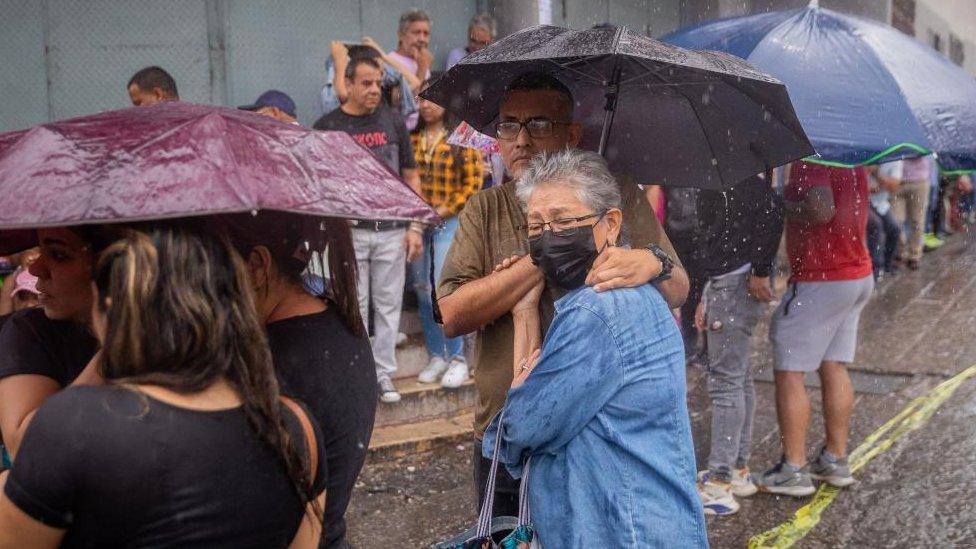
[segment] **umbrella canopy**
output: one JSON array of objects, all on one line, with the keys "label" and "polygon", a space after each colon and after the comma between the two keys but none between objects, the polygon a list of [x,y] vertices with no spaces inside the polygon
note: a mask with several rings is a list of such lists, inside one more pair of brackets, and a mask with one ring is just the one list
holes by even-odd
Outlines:
[{"label": "umbrella canopy", "polygon": [[936,152],[944,169],[955,170],[976,169],[976,80],[938,53],[890,26],[820,8],[814,2],[808,8],[721,20],[674,32],[661,39],[681,47],[717,49],[739,56],[786,83],[798,115],[822,162],[840,166],[851,166]]},{"label": "umbrella canopy", "polygon": [[596,28],[579,31],[550,26],[537,26],[517,32],[466,57],[434,82],[421,95],[441,105],[484,134],[493,135],[500,101],[510,81],[529,72],[545,72],[569,86],[576,104],[575,118],[584,128],[581,147],[603,152],[612,170],[633,176],[638,182],[721,189],[768,169],[813,153],[782,84],[742,60],[724,53],[685,51],[623,28]]},{"label": "umbrella canopy", "polygon": [[376,220],[412,220],[433,223],[437,218],[431,208],[377,158],[344,133],[312,131],[241,110],[169,101],[150,107],[125,109],[46,124],[30,129],[0,135],[0,230],[150,220],[201,215],[271,210],[322,216]]}]

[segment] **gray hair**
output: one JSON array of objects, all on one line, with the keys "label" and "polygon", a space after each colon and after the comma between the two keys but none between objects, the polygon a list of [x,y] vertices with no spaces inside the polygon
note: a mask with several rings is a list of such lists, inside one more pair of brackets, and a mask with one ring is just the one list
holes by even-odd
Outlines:
[{"label": "gray hair", "polygon": [[469,24],[469,31],[473,28],[481,28],[487,30],[493,39],[496,35],[496,21],[492,16],[486,13],[477,14],[472,17]]},{"label": "gray hair", "polygon": [[603,157],[596,153],[577,149],[566,149],[559,152],[542,154],[535,157],[517,184],[516,192],[523,209],[527,210],[528,201],[535,189],[540,185],[552,183],[564,184],[573,188],[579,200],[596,213],[612,208],[619,208],[621,203],[619,185],[609,170]]},{"label": "gray hair", "polygon": [[416,8],[412,8],[403,13],[400,17],[398,27],[398,34],[402,35],[406,33],[409,27],[409,25],[415,22],[426,22],[431,23],[431,18],[425,11]]}]

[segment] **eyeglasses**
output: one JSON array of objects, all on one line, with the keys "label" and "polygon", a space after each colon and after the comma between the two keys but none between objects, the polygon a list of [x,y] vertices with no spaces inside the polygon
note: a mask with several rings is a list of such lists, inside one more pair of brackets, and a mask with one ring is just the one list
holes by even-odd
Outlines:
[{"label": "eyeglasses", "polygon": [[569,125],[573,122],[554,121],[548,118],[540,117],[536,117],[523,121],[504,121],[496,123],[496,135],[498,139],[505,140],[513,140],[517,138],[524,126],[530,137],[537,139],[552,137],[555,125]]},{"label": "eyeglasses", "polygon": [[[548,230],[563,236],[572,236],[576,234],[580,228],[591,227],[599,223],[606,214],[608,210],[577,217],[556,219],[547,222],[535,223],[529,223],[520,228],[525,230],[529,241],[535,240],[541,237],[544,230],[548,227]],[[592,218],[596,218],[595,222],[591,224],[582,224],[582,222]]]}]

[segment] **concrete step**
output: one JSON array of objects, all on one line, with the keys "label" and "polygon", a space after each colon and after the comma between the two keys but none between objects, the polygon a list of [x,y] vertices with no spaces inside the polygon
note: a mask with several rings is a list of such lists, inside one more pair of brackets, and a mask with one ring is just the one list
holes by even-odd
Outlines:
[{"label": "concrete step", "polygon": [[380,402],[377,411],[375,426],[380,427],[422,422],[433,419],[454,416],[461,412],[469,410],[474,406],[476,395],[473,383],[470,379],[458,389],[446,389],[437,384],[422,384],[417,382],[416,377],[394,380],[402,397],[400,402],[392,404]]},{"label": "concrete step", "polygon": [[369,447],[369,461],[393,459],[420,452],[428,451],[437,447],[471,443],[473,439],[473,422],[474,416],[472,411],[465,411],[449,417],[444,417],[406,424],[378,427],[374,429]]}]

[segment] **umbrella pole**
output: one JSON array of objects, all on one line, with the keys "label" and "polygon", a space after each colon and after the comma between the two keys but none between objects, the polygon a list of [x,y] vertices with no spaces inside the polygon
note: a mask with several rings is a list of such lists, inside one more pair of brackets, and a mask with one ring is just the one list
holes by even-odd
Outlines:
[{"label": "umbrella pole", "polygon": [[606,148],[615,113],[616,105],[619,93],[619,86],[621,75],[621,69],[619,64],[615,64],[612,70],[611,77],[605,95],[606,100],[605,109],[606,112],[601,134],[598,151],[600,155],[605,157]]}]

